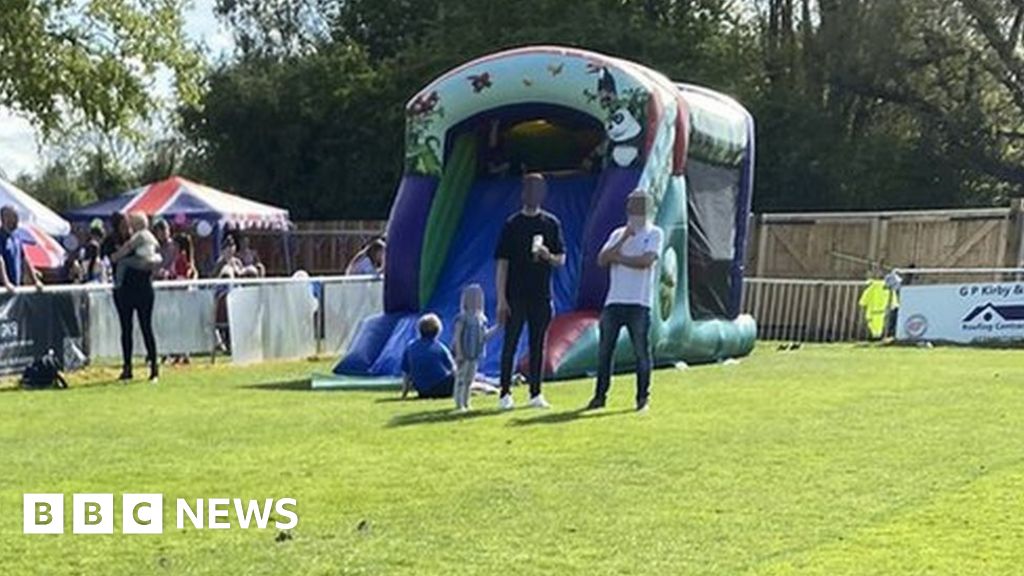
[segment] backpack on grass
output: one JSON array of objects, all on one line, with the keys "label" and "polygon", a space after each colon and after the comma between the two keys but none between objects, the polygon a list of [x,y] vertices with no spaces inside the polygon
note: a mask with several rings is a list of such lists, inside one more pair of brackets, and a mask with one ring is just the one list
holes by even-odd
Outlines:
[{"label": "backpack on grass", "polygon": [[31,389],[38,389],[55,388],[63,389],[67,388],[67,383],[63,376],[59,365],[52,350],[44,356],[36,360],[24,370],[21,381],[23,387]]}]

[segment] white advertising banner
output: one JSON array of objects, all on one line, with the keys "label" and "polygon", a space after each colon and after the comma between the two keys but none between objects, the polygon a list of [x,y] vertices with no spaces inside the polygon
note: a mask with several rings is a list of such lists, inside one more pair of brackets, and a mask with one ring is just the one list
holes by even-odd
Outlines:
[{"label": "white advertising banner", "polygon": [[969,344],[974,343],[1024,340],[1024,282],[1007,283],[906,286],[901,289],[897,333],[897,340],[916,341],[940,341]]}]

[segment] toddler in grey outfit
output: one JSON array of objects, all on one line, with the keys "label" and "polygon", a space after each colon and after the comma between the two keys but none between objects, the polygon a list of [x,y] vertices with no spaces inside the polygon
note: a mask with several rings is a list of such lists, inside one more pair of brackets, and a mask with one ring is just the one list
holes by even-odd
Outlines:
[{"label": "toddler in grey outfit", "polygon": [[471,284],[464,289],[461,295],[461,313],[455,318],[453,337],[454,352],[456,363],[456,380],[453,394],[457,411],[465,412],[469,409],[469,396],[480,362],[483,357],[486,343],[497,327],[488,328],[487,319],[484,313],[484,294],[480,284]]}]

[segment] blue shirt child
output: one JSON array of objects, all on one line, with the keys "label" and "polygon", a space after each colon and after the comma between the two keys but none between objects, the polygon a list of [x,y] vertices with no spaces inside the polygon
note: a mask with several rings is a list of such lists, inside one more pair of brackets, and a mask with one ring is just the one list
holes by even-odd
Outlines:
[{"label": "blue shirt child", "polygon": [[455,365],[451,354],[447,347],[436,338],[418,338],[408,344],[403,355],[401,368],[403,372],[409,376],[412,381],[413,385],[420,397],[443,397],[450,396],[453,390]]}]

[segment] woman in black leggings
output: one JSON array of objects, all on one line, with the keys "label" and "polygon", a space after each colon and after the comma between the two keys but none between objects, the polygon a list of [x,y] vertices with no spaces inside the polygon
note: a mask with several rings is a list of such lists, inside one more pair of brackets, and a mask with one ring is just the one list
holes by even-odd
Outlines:
[{"label": "woman in black leggings", "polygon": [[[120,324],[123,365],[120,380],[132,380],[133,330],[133,315],[137,313],[147,355],[146,359],[150,369],[149,379],[153,384],[158,381],[159,370],[156,344],[152,326],[152,319],[155,297],[152,281],[152,272],[148,270],[140,270],[128,267],[119,286],[115,280],[113,296]],[[148,219],[142,213],[132,213],[126,223],[123,216],[114,220],[114,236],[121,238],[118,247],[129,240],[131,234],[148,228]],[[111,254],[111,262],[115,268],[114,276],[116,280],[119,253]]]}]

